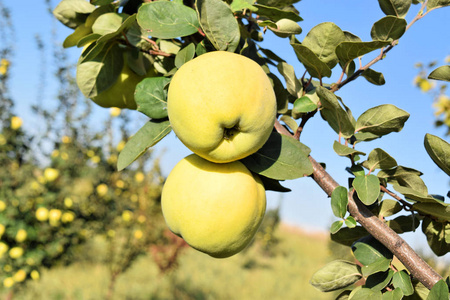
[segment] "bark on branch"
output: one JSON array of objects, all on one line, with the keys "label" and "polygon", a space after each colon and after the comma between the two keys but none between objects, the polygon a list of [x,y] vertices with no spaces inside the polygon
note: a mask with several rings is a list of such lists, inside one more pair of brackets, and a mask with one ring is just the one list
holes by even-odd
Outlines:
[{"label": "bark on branch", "polygon": [[[353,193],[349,193],[348,209],[351,215],[375,238],[390,250],[403,264],[407,268],[414,278],[418,280],[430,290],[436,282],[443,278],[435,271],[394,231],[378,218],[363,204],[358,200],[353,197]],[[311,157],[309,157],[314,169],[312,177],[327,195],[330,196],[335,188],[340,185]]]}]

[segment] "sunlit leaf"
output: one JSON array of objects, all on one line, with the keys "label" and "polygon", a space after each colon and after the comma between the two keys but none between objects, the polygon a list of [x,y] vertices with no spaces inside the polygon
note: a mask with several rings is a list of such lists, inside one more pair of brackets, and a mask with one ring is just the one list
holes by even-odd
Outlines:
[{"label": "sunlit leaf", "polygon": [[348,192],[346,188],[342,186],[339,186],[333,190],[331,197],[331,205],[333,213],[336,217],[340,218],[344,218],[346,214],[347,210],[348,198]]},{"label": "sunlit leaf", "polygon": [[446,81],[450,82],[450,65],[447,65],[439,67],[438,68],[434,70],[429,74],[428,79],[430,79]]},{"label": "sunlit leaf", "polygon": [[357,150],[353,148],[348,147],[336,141],[334,141],[333,148],[336,153],[340,156],[359,155],[366,155],[365,153]]},{"label": "sunlit leaf", "polygon": [[392,132],[399,132],[403,128],[404,124],[410,116],[406,111],[402,110],[391,104],[387,104],[383,105],[380,105],[369,109],[362,114],[357,120],[356,126],[356,131],[369,132],[380,136],[388,134]]},{"label": "sunlit leaf", "polygon": [[407,24],[406,20],[402,18],[398,18],[394,16],[386,16],[379,20],[380,21],[375,22],[371,30],[371,36],[373,40],[382,40],[380,41],[396,40],[400,38],[404,33],[406,29]]},{"label": "sunlit leaf", "polygon": [[411,279],[407,272],[404,270],[402,270],[395,273],[394,274],[392,281],[394,288],[400,288],[405,296],[408,296],[413,294],[414,292],[414,288],[412,284]]},{"label": "sunlit leaf", "polygon": [[432,159],[446,174],[450,176],[450,144],[444,140],[436,136],[430,134],[426,134],[424,141],[425,148],[427,152]]},{"label": "sunlit leaf", "polygon": [[344,41],[339,44],[336,48],[336,54],[340,61],[344,64],[355,59],[373,51],[381,48],[390,44],[390,42],[384,41],[359,42],[355,41]]},{"label": "sunlit leaf", "polygon": [[311,284],[318,289],[323,292],[327,292],[337,290],[351,285],[357,281],[362,277],[359,267],[353,263],[341,260],[336,260],[329,263],[316,272],[312,277],[310,281]]},{"label": "sunlit leaf", "polygon": [[366,205],[371,205],[377,200],[380,193],[380,183],[378,177],[372,174],[368,175],[355,177],[352,184],[356,191],[359,199]]},{"label": "sunlit leaf", "polygon": [[380,7],[385,14],[387,15],[391,15],[399,17],[405,17],[411,5],[412,1],[410,0],[378,0]]},{"label": "sunlit leaf", "polygon": [[185,63],[189,61],[194,58],[195,54],[195,44],[193,43],[191,43],[185,47],[178,52],[175,58],[175,65],[178,69],[179,68]]},{"label": "sunlit leaf", "polygon": [[152,119],[160,119],[168,117],[167,108],[167,92],[166,85],[170,82],[170,78],[164,77],[151,77],[143,79],[136,87],[135,98],[138,107],[137,110],[143,113]]},{"label": "sunlit leaf", "polygon": [[293,48],[299,61],[303,64],[306,69],[311,76],[317,78],[330,77],[332,72],[329,66],[325,62],[321,61],[317,55],[313,51],[307,47],[301,44],[295,43],[290,43]]},{"label": "sunlit leaf", "polygon": [[367,160],[363,162],[363,166],[370,170],[379,169],[389,169],[393,168],[397,166],[397,164],[396,160],[383,150],[379,148],[375,148],[375,149],[371,151],[369,155]]}]

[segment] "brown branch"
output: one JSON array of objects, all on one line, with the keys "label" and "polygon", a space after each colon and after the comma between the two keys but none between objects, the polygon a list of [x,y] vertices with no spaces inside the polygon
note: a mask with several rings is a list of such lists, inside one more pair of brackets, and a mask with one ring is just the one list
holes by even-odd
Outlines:
[{"label": "brown branch", "polygon": [[[358,200],[353,198],[353,190],[349,195],[348,209],[351,215],[375,238],[390,250],[402,263],[409,271],[413,277],[417,279],[430,290],[436,282],[443,278],[427,264],[399,235],[378,218],[364,205]],[[310,156],[310,160],[313,166],[313,172],[312,177],[321,188],[330,196],[335,188],[340,185]]]}]

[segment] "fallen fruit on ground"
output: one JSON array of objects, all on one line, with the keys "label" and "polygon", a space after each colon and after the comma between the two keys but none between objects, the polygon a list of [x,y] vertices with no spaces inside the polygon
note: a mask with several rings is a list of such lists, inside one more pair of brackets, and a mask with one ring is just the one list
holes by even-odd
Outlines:
[{"label": "fallen fruit on ground", "polygon": [[176,234],[183,238],[191,247],[217,258],[223,258],[231,256],[243,250],[253,238],[264,216],[266,207],[266,199],[264,186],[258,176],[253,174],[239,161],[223,164],[213,163],[193,154],[184,158],[173,168],[166,181],[163,188],[161,204],[164,217],[169,228]]},{"label": "fallen fruit on ground", "polygon": [[264,70],[254,61],[244,56],[224,51],[214,51],[202,55],[184,64],[174,75],[169,86],[168,95],[168,113],[171,125],[178,138],[192,151],[198,155],[213,162],[222,163],[229,162],[241,159],[257,151],[267,140],[273,128],[276,116],[276,98],[270,81]]}]

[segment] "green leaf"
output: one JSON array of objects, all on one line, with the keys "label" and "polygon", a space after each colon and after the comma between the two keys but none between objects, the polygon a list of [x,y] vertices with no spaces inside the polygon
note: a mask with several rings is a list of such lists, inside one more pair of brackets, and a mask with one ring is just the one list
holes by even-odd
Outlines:
[{"label": "green leaf", "polygon": [[362,277],[360,272],[360,268],[356,265],[350,262],[345,261],[341,260],[336,260],[329,263],[323,267],[315,273],[313,275],[310,281],[311,284],[318,289],[323,292],[327,292],[337,290],[351,285],[357,281]]},{"label": "green leaf", "polygon": [[449,297],[449,289],[447,285],[443,279],[441,279],[432,287],[429,294],[427,298],[427,300],[446,299],[450,298]]},{"label": "green leaf", "polygon": [[152,77],[148,78],[144,78],[141,82],[137,84],[135,94],[135,100],[138,106],[137,110],[141,112],[147,116],[152,119],[160,119],[167,118],[168,115],[167,110],[167,91],[166,87],[170,81],[170,78],[164,77]]},{"label": "green leaf", "polygon": [[136,134],[131,137],[119,155],[117,166],[119,172],[128,166],[143,154],[144,154],[147,149],[153,146],[157,143],[168,134],[171,130],[170,122],[168,120],[162,121],[155,121],[151,120],[144,125]]},{"label": "green leaf", "polygon": [[348,216],[345,220],[345,225],[349,228],[355,228],[357,226],[357,222],[356,221],[352,216]]},{"label": "green leaf", "polygon": [[86,27],[85,24],[80,24],[75,30],[73,33],[66,37],[66,38],[63,43],[63,47],[65,48],[69,48],[77,45],[80,40],[91,33],[93,33],[92,32],[91,28]]},{"label": "green leaf", "polygon": [[408,187],[425,196],[429,195],[428,194],[428,190],[427,187],[422,179],[416,174],[406,174],[404,175],[395,177],[396,184],[397,184],[404,187]]},{"label": "green leaf", "polygon": [[450,4],[450,0],[429,0],[427,3],[427,11],[431,10],[432,9],[440,7],[449,6]]},{"label": "green leaf", "polygon": [[403,176],[415,175],[419,176],[423,175],[423,173],[417,170],[410,168],[401,166],[397,166],[397,167],[392,169],[386,170],[380,170],[376,175],[380,178],[395,178]]},{"label": "green leaf", "polygon": [[450,223],[444,223],[432,220],[431,218],[425,217],[422,223],[422,231],[426,236],[428,244],[433,252],[438,256],[442,256],[450,252],[450,244],[448,240],[447,236],[450,236]]},{"label": "green leaf", "polygon": [[387,15],[391,15],[399,17],[405,17],[411,5],[412,1],[410,0],[378,0],[380,7],[385,14]]},{"label": "green leaf", "polygon": [[371,36],[373,40],[382,40],[380,41],[396,40],[400,38],[404,33],[406,29],[407,24],[406,20],[402,18],[398,18],[394,16],[386,16],[379,20],[380,21],[375,22],[371,30]]},{"label": "green leaf", "polygon": [[353,135],[355,131],[354,126],[351,119],[345,110],[341,106],[336,96],[332,92],[327,89],[320,86],[315,89],[321,101],[322,107],[320,111],[323,118],[326,120],[336,133],[341,134],[345,138],[349,138]]},{"label": "green leaf", "polygon": [[414,201],[419,202],[429,202],[433,203],[438,202],[438,200],[429,195],[425,195],[421,192],[414,189],[410,187],[406,187],[395,184],[394,183],[393,187],[396,191],[402,194],[407,198]]},{"label": "green leaf", "polygon": [[286,115],[282,115],[284,116],[281,116],[280,121],[283,121],[291,131],[295,133],[297,131],[298,127],[298,125],[296,121],[292,118]]},{"label": "green leaf", "polygon": [[292,109],[297,113],[305,113],[313,111],[317,109],[317,104],[313,102],[310,98],[306,96],[302,96],[295,101]]},{"label": "green leaf", "polygon": [[260,16],[263,16],[275,22],[276,22],[282,19],[289,19],[293,21],[298,22],[303,20],[298,14],[292,11],[279,9],[275,7],[268,6],[260,4],[255,4],[254,6],[257,10],[256,9],[255,13]]},{"label": "green leaf", "polygon": [[402,206],[398,201],[389,199],[386,199],[382,201],[380,207],[379,215],[383,217],[388,217],[393,215],[401,211],[403,208]]},{"label": "green leaf", "polygon": [[369,69],[364,70],[361,74],[369,83],[380,86],[380,85],[384,85],[385,83],[384,75],[381,73],[373,70],[373,69],[367,68]]},{"label": "green leaf", "polygon": [[363,276],[366,277],[373,274],[380,272],[384,272],[388,270],[390,266],[391,260],[384,257],[380,257],[373,262],[367,265],[366,265],[361,268]]},{"label": "green leaf", "polygon": [[290,94],[295,97],[301,97],[302,92],[303,88],[301,82],[297,79],[293,66],[288,64],[285,62],[280,62],[277,66],[277,68],[280,73],[284,78],[286,83],[286,88],[289,93]]},{"label": "green leaf", "polygon": [[397,164],[396,160],[383,150],[379,148],[375,148],[375,149],[371,151],[369,155],[367,160],[363,162],[363,166],[367,168],[368,170],[372,171],[376,169],[389,169],[393,168],[397,166]]},{"label": "green leaf", "polygon": [[396,289],[389,291],[385,292],[383,295],[382,300],[401,300],[403,297],[404,296],[402,291],[400,288],[396,288]]},{"label": "green leaf", "polygon": [[349,295],[349,300],[368,300],[366,299],[375,300],[380,300],[382,299],[382,295],[380,291],[374,290],[367,288],[359,287],[355,288]]},{"label": "green leaf", "polygon": [[435,202],[437,203],[417,203],[413,204],[413,210],[417,211],[420,213],[430,216],[439,221],[446,222],[450,222],[450,208],[449,204]]},{"label": "green leaf", "polygon": [[200,27],[195,10],[178,2],[170,1],[156,1],[143,4],[139,9],[137,15],[137,19],[138,23],[143,29],[147,30],[149,35],[158,38],[169,39],[186,36],[196,33]]},{"label": "green leaf", "polygon": [[[124,15],[124,21],[121,24],[117,29],[113,31],[112,29],[113,27],[110,28],[111,32],[106,32],[107,28],[102,28],[106,31],[105,32],[97,41],[97,43],[103,43],[116,38],[118,36],[122,35],[125,31],[129,29],[135,24],[136,20],[136,14],[131,15],[125,18],[128,15]],[[115,21],[118,23],[118,20]]]},{"label": "green leaf", "polygon": [[355,144],[359,142],[360,142],[367,141],[365,142],[371,141],[375,139],[380,138],[380,136],[374,134],[369,132],[358,132],[354,134],[354,136],[356,140],[354,143]]},{"label": "green leaf", "polygon": [[[380,291],[384,289],[391,282],[394,272],[392,269],[389,269],[390,264],[390,260],[380,260],[380,262],[383,261],[385,265],[387,263],[387,267],[385,271],[377,272],[373,273],[368,276],[364,285],[364,286],[373,290],[377,290]],[[382,269],[385,267],[380,265],[380,268]]]},{"label": "green leaf", "polygon": [[445,172],[446,174],[450,176],[450,144],[444,140],[436,136],[430,134],[426,134],[424,141],[425,148],[428,154],[439,168]]},{"label": "green leaf", "polygon": [[360,155],[366,155],[365,153],[357,150],[353,148],[348,147],[344,145],[343,145],[337,141],[334,141],[333,148],[336,153],[340,156]]},{"label": "green leaf", "polygon": [[76,80],[78,86],[86,98],[93,98],[113,85],[121,73],[123,66],[123,55],[122,51],[117,44],[113,44],[104,49],[96,56],[89,60],[85,60],[77,66]]},{"label": "green leaf", "polygon": [[255,153],[243,159],[242,161],[251,171],[273,179],[281,180],[294,179],[310,175],[313,172],[312,165],[308,157],[310,152],[309,148],[295,139],[275,132],[273,132],[264,146]]},{"label": "green leaf", "polygon": [[387,224],[389,227],[397,233],[400,234],[407,232],[415,231],[418,227],[420,224],[420,220],[417,214],[410,214],[412,215],[404,216],[399,216],[394,219],[388,221]]},{"label": "green leaf", "polygon": [[338,61],[338,57],[336,55],[335,50],[338,45],[345,40],[345,34],[338,26],[331,22],[326,22],[317,25],[311,29],[304,39],[302,43],[303,46],[306,47],[316,54],[319,59],[326,64],[331,69],[335,67]]},{"label": "green leaf", "polygon": [[263,183],[265,190],[269,190],[279,192],[290,192],[291,190],[281,185],[281,183],[277,180],[266,177],[259,174],[259,177]]},{"label": "green leaf", "polygon": [[342,64],[345,65],[346,63],[373,51],[381,48],[386,46],[390,44],[390,42],[384,41],[359,42],[356,41],[344,41],[339,44],[336,48],[336,54]]},{"label": "green leaf", "polygon": [[369,235],[367,231],[364,227],[360,226],[356,226],[355,228],[343,228],[338,232],[334,234],[331,235],[331,240],[337,243],[347,246],[351,246],[354,242],[367,235]]},{"label": "green leaf", "polygon": [[394,275],[392,281],[394,288],[400,288],[405,296],[408,296],[413,294],[414,292],[414,288],[412,284],[411,279],[407,272],[404,270],[394,273]]},{"label": "green leaf", "polygon": [[195,54],[195,50],[196,48],[194,43],[190,43],[185,47],[180,50],[176,55],[175,60],[175,65],[178,69],[179,68],[185,63],[189,61],[194,58]]},{"label": "green leaf", "polygon": [[365,237],[356,242],[352,247],[352,250],[355,257],[363,266],[367,266],[379,261],[384,258],[385,259],[391,260],[393,257],[392,253],[383,245],[373,237],[369,236],[370,237]]},{"label": "green leaf", "polygon": [[313,51],[307,47],[301,44],[295,43],[290,43],[293,48],[299,61],[303,64],[306,69],[311,76],[317,78],[330,77],[332,73],[331,69],[325,62],[321,61],[317,55]]},{"label": "green leaf", "polygon": [[130,15],[125,14],[121,14],[113,12],[109,12],[111,13],[106,13],[99,16],[95,21],[92,26],[92,32],[95,33],[102,35],[115,32],[120,28],[122,24],[129,16]]},{"label": "green leaf", "polygon": [[374,134],[380,136],[386,135],[392,132],[399,132],[403,128],[404,124],[410,116],[406,111],[402,110],[391,104],[386,104],[371,108],[364,112],[357,120],[355,127],[357,132],[369,132]]},{"label": "green leaf", "polygon": [[339,220],[334,222],[333,222],[330,228],[330,229],[331,234],[334,234],[338,232],[342,227],[344,223],[344,221],[343,220]]},{"label": "green leaf", "polygon": [[197,0],[195,3],[196,8],[201,27],[206,36],[213,46],[218,50],[234,52],[238,45],[240,40],[240,30],[236,18],[235,18],[231,9],[226,3],[220,0]]},{"label": "green leaf", "polygon": [[88,15],[95,10],[95,6],[84,0],[62,0],[55,8],[53,11],[53,15],[63,24],[70,28],[74,29],[78,26],[84,23]]},{"label": "green leaf", "polygon": [[336,217],[340,218],[344,218],[347,212],[348,196],[348,192],[346,188],[342,186],[337,186],[333,191],[331,197],[331,205],[333,213]]},{"label": "green leaf", "polygon": [[231,8],[233,12],[241,11],[245,9],[249,9],[251,11],[255,11],[258,9],[252,5],[257,1],[253,0],[233,0],[233,2],[231,4]]},{"label": "green leaf", "polygon": [[352,185],[355,189],[357,193],[359,199],[366,205],[371,205],[377,200],[380,193],[380,183],[378,177],[372,174],[368,175],[355,177],[352,183]]},{"label": "green leaf", "polygon": [[439,80],[446,81],[450,82],[450,65],[444,65],[446,66],[441,66],[434,70],[429,74],[428,79]]}]

